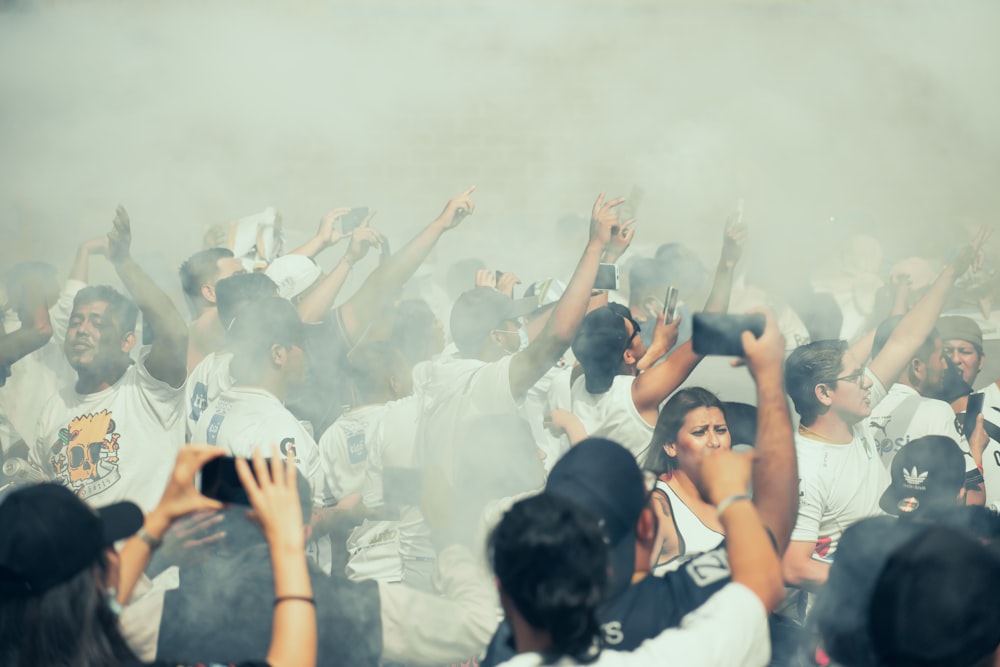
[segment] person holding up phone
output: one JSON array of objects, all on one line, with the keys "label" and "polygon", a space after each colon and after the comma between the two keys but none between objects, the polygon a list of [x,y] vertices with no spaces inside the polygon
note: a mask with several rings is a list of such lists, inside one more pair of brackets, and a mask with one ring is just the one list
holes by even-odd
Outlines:
[{"label": "person holding up phone", "polygon": [[[94,511],[72,493],[58,484],[47,483],[26,487],[8,495],[0,504],[0,592],[0,617],[0,664],[45,667],[70,664],[85,667],[162,667],[187,664],[164,660],[140,662],[124,637],[117,617],[170,524],[195,511],[221,508],[221,503],[202,496],[195,487],[194,477],[205,463],[223,454],[216,447],[188,446],[181,449],[163,495],[156,507],[144,517],[136,505],[126,500]],[[296,468],[274,452],[270,467],[258,453],[254,461],[255,478],[244,461],[236,465],[257,519],[267,540],[275,572],[273,626],[270,647],[264,660],[238,663],[242,667],[313,667],[316,659],[316,619],[311,586],[306,567],[304,531],[296,484]],[[120,552],[115,551],[114,542],[128,538]]]},{"label": "person holding up phone", "polygon": [[[640,337],[641,325],[626,306],[611,304],[587,314],[573,341],[572,348],[583,370],[583,376],[573,379],[571,393],[571,410],[580,421],[587,436],[611,438],[633,452],[638,460],[642,460],[649,445],[660,406],[686,379],[703,357],[694,350],[692,341],[688,341],[668,355],[678,338],[679,316],[667,323],[661,310],[657,316],[652,343],[647,350]],[[727,225],[719,264],[712,290],[705,307],[705,311],[724,313],[728,307],[734,268],[742,253],[745,231],[741,226]]]}]

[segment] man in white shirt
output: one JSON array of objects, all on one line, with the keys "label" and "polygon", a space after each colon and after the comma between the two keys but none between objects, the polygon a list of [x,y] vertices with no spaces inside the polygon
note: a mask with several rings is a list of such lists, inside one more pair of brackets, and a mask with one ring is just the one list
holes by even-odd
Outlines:
[{"label": "man in white shirt", "polygon": [[456,436],[463,421],[494,415],[516,414],[528,391],[558,360],[568,347],[586,311],[602,254],[614,235],[622,232],[615,210],[624,200],[605,201],[602,193],[593,206],[588,243],[567,288],[541,332],[521,351],[517,317],[523,314],[509,297],[490,287],[480,287],[462,294],[455,303],[451,314],[450,329],[457,350],[455,354],[445,353],[431,364],[427,389],[422,395],[417,442],[417,459],[450,482],[456,476],[456,454],[459,447],[474,447],[475,443],[459,443]]},{"label": "man in white shirt", "polygon": [[199,418],[193,433],[193,440],[225,448],[231,456],[250,457],[259,446],[267,453],[271,445],[277,444],[285,457],[293,456],[299,469],[312,486],[315,504],[320,504],[325,494],[318,448],[312,436],[284,406],[283,401],[290,388],[302,382],[305,372],[305,359],[302,347],[305,336],[304,326],[291,302],[279,297],[270,297],[248,304],[237,313],[230,327],[230,345],[233,352],[230,369],[235,384],[221,395]]},{"label": "man in white shirt", "polygon": [[[931,397],[939,394],[947,365],[942,352],[942,342],[936,331],[932,331],[916,351],[890,388],[884,400],[873,410],[868,424],[876,436],[878,449],[887,468],[898,451],[912,440],[930,435],[943,436],[952,439],[966,455],[966,485],[970,492],[969,504],[982,504],[982,477],[969,449],[969,445],[949,404]],[[877,329],[872,354],[877,356],[885,342],[900,323],[899,316],[885,320]]]},{"label": "man in white shirt", "polygon": [[[130,256],[131,230],[127,213],[120,206],[108,237],[108,256],[123,284],[135,300],[135,304],[108,286],[83,288],[76,295],[63,347],[68,361],[78,375],[75,387],[67,387],[54,396],[39,417],[38,438],[30,455],[33,463],[96,507],[131,499],[147,511],[159,501],[184,437],[182,387],[186,377],[187,326],[169,298]],[[135,326],[139,309],[149,327],[157,332],[152,346],[139,352],[137,363],[129,356],[136,343]]]},{"label": "man in white shirt", "polygon": [[[703,357],[694,353],[692,340],[688,340],[671,353],[678,336],[679,317],[665,325],[662,311],[657,318],[651,344],[648,351],[642,340],[640,325],[626,306],[611,304],[587,314],[573,342],[573,352],[583,368],[583,377],[576,378],[571,389],[571,410],[581,423],[586,436],[611,438],[628,449],[641,461],[648,447],[661,404],[685,381]],[[741,255],[745,229],[740,225],[726,226],[723,247],[712,290],[705,307],[708,312],[725,312],[728,307],[734,268]]]},{"label": "man in white shirt", "polygon": [[800,425],[796,440],[800,482],[799,512],[783,562],[784,577],[789,584],[809,590],[825,582],[842,533],[850,524],[879,513],[878,500],[889,483],[889,475],[878,454],[875,435],[867,424],[871,411],[885,396],[885,383],[901,373],[932,330],[952,284],[968,269],[978,248],[971,246],[946,267],[920,300],[901,321],[880,351],[865,368],[862,359],[868,355],[860,343],[851,349],[846,341],[828,340],[814,342],[796,349],[786,361],[786,388],[800,417]]}]

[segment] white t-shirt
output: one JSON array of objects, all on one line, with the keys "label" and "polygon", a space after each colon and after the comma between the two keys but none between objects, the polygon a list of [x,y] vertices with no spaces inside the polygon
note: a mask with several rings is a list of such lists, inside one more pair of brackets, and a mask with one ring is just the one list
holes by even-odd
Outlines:
[{"label": "white t-shirt", "polygon": [[203,412],[225,391],[231,388],[234,383],[230,373],[230,368],[233,355],[231,352],[215,352],[207,354],[190,373],[185,386],[186,434],[189,441],[193,442],[192,437],[198,420]]},{"label": "white t-shirt", "polygon": [[368,453],[368,445],[385,409],[383,404],[354,408],[342,413],[321,437],[318,444],[327,486],[331,494],[331,501],[335,503],[352,494],[360,494],[364,483]]},{"label": "white t-shirt", "polygon": [[[709,598],[704,604],[685,616],[678,627],[665,630],[657,636],[646,640],[632,652],[604,650],[596,661],[588,664],[594,667],[631,667],[659,665],[675,665],[679,667],[763,667],[770,659],[770,643],[766,611],[760,600],[744,585],[730,582]],[[539,667],[544,664],[542,655],[536,653],[523,653],[502,664],[506,667]],[[557,667],[569,667],[580,664],[569,658],[563,658],[553,663]]]},{"label": "white t-shirt", "polygon": [[[795,437],[799,476],[799,507],[798,514],[790,540],[816,543],[812,558],[825,563],[831,563],[843,531],[857,521],[880,514],[879,499],[890,482],[889,472],[882,463],[876,445],[876,439],[866,419],[853,426],[853,440],[846,444],[831,444],[805,436],[800,431]],[[878,405],[886,395],[885,389],[873,374],[868,371],[868,376],[872,381],[869,400],[871,405]]]},{"label": "white t-shirt", "polygon": [[570,406],[569,391],[573,361],[568,350],[566,355],[543,376],[528,392],[519,414],[529,425],[538,448],[544,453],[544,465],[546,472],[550,471],[556,462],[570,447],[569,439],[564,435],[554,435],[544,426],[545,416],[553,408],[560,407],[559,400],[565,395],[564,406]]},{"label": "white t-shirt", "polygon": [[224,448],[231,456],[250,457],[259,446],[265,457],[270,457],[272,444],[277,444],[283,456],[294,454],[298,469],[311,483],[315,505],[320,505],[326,496],[325,484],[316,443],[308,432],[273,394],[262,388],[235,386],[221,394],[211,406],[203,412],[194,429],[193,436],[194,441]]},{"label": "white t-shirt", "polygon": [[474,447],[476,443],[460,443],[456,440],[463,424],[480,417],[509,414],[517,415],[520,404],[512,395],[509,376],[512,355],[491,363],[478,360],[442,355],[428,366],[428,380],[424,389],[419,395],[419,411],[420,417],[417,433],[415,462],[425,466],[439,468],[447,480],[454,480],[456,455],[460,447]]},{"label": "white t-shirt", "polygon": [[971,455],[968,443],[959,426],[959,421],[950,405],[940,400],[923,397],[913,388],[901,383],[894,383],[885,397],[873,410],[868,422],[871,431],[876,437],[876,443],[884,464],[888,468],[897,452],[912,440],[929,435],[947,436],[956,442],[965,455],[966,470],[970,478],[978,478],[978,469]]},{"label": "white t-shirt", "polygon": [[620,375],[615,377],[609,390],[601,394],[592,394],[587,391],[585,385],[585,378],[582,374],[573,384],[571,389],[572,411],[579,419],[588,435],[592,437],[606,438],[619,443],[631,452],[641,464],[649,445],[654,429],[640,414],[635,405],[632,395],[632,385],[636,378],[632,376]]},{"label": "white t-shirt", "polygon": [[[1000,513],[1000,442],[991,439],[984,452],[982,460],[986,499],[985,505],[995,511]],[[983,412],[984,419],[1000,426],[1000,388],[996,383],[992,383],[981,391],[984,395]]]},{"label": "white t-shirt", "polygon": [[[36,441],[39,435],[37,431],[39,418],[51,395],[76,381],[76,374],[66,359],[63,349],[63,345],[75,295],[86,283],[70,279],[65,285],[56,303],[48,310],[53,332],[52,337],[45,345],[11,365],[10,376],[0,390],[0,410],[8,419],[13,432],[20,436],[29,447]],[[8,312],[2,324],[6,333],[11,333],[20,329],[22,324],[15,313]],[[10,433],[0,439],[5,452],[17,438]]]},{"label": "white t-shirt", "polygon": [[131,365],[114,385],[96,393],[81,396],[72,385],[50,397],[39,419],[38,430],[39,436],[31,453],[32,462],[93,506],[99,507],[123,500],[134,501],[145,511],[153,509],[160,499],[174,465],[179,448],[184,443],[183,391],[152,377],[144,365],[149,352],[148,346],[140,352],[138,362]]}]

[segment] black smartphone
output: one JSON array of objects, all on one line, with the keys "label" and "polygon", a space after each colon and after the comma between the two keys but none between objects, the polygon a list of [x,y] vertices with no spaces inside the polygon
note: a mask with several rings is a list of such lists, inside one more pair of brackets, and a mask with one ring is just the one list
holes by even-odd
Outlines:
[{"label": "black smartphone", "polygon": [[500,270],[496,270],[495,273],[495,280],[497,284],[498,284],[504,272]]},{"label": "black smartphone", "polygon": [[969,394],[963,421],[963,434],[968,441],[975,429],[977,418],[982,411],[984,403],[985,394],[981,392]]},{"label": "black smartphone", "polygon": [[670,285],[667,289],[666,295],[664,301],[664,320],[666,324],[672,322],[675,316],[678,296],[678,289],[674,286]]},{"label": "black smartphone", "polygon": [[765,316],[759,313],[746,315],[700,312],[693,315],[693,348],[698,355],[743,356],[744,352],[741,337],[743,331],[750,331],[758,338],[763,334],[765,326]]},{"label": "black smartphone", "polygon": [[[205,496],[227,504],[234,504],[251,505],[237,473],[235,464],[236,460],[234,457],[219,457],[206,463],[201,470],[200,492]],[[256,474],[251,461],[246,459],[255,478]]]},{"label": "black smartphone", "polygon": [[600,263],[594,285],[594,289],[601,290],[617,290],[619,287],[619,270],[617,264]]},{"label": "black smartphone", "polygon": [[383,497],[385,505],[404,506],[420,506],[422,498],[422,471],[417,468],[395,467],[384,467],[383,472]]},{"label": "black smartphone", "polygon": [[347,213],[342,216],[341,223],[342,232],[346,234],[350,233],[360,225],[369,214],[369,209],[366,207],[353,208]]}]

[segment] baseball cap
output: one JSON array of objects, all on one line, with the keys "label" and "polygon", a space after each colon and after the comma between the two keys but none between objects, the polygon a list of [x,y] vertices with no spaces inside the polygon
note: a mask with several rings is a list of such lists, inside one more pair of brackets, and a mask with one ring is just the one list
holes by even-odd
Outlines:
[{"label": "baseball cap", "polygon": [[973,319],[963,316],[948,316],[939,318],[936,328],[942,340],[962,340],[971,343],[981,351],[983,348],[983,336],[982,331],[978,323]]},{"label": "baseball cap", "polygon": [[[629,344],[629,335],[625,320],[632,317],[620,311],[624,310],[608,305],[590,312],[583,319],[572,342],[572,351],[584,368],[585,387],[590,394],[600,394],[609,390],[622,364],[622,355]],[[634,331],[639,331],[638,324],[633,321]]]},{"label": "baseball cap", "polygon": [[965,482],[965,457],[959,446],[949,437],[931,435],[912,440],[897,452],[891,463],[891,483],[882,496],[879,504],[882,510],[889,514],[898,516],[903,514],[918,515],[932,506],[957,504],[957,497]]},{"label": "baseball cap", "polygon": [[268,266],[264,273],[277,285],[279,297],[291,300],[307,289],[318,279],[322,272],[320,268],[311,258],[296,254],[289,254],[274,259]]},{"label": "baseball cap", "polygon": [[468,357],[476,354],[486,338],[502,322],[516,319],[535,310],[535,303],[531,298],[517,300],[513,300],[494,288],[482,286],[465,292],[455,301],[451,311],[450,326],[452,338],[461,354]]},{"label": "baseball cap", "polygon": [[608,597],[614,597],[630,585],[635,563],[636,524],[643,509],[647,504],[643,475],[632,454],[618,443],[599,438],[587,438],[572,448],[553,466],[546,483],[545,492],[573,500],[588,510],[599,519],[608,541],[612,571],[609,581]]},{"label": "baseball cap", "polygon": [[0,591],[5,595],[25,597],[39,595],[67,581],[99,560],[104,550],[115,542],[133,535],[143,524],[143,514],[139,507],[130,502],[121,502],[94,510],[67,488],[55,483],[42,483],[15,490],[0,503],[0,580]]},{"label": "baseball cap", "polygon": [[881,569],[872,592],[868,613],[868,634],[876,656],[885,667],[972,667],[997,650],[1000,640],[1000,554],[963,533],[948,527],[935,525],[927,528],[895,550]]}]

